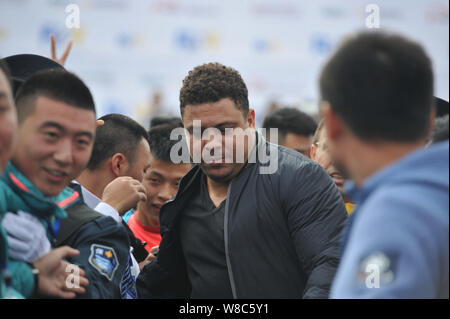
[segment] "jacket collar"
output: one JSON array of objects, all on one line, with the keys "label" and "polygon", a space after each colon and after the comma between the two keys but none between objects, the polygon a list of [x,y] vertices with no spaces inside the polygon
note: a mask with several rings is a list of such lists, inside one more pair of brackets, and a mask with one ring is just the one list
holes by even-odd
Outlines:
[{"label": "jacket collar", "polygon": [[44,196],[41,191],[34,186],[29,179],[24,176],[10,161],[0,178],[6,185],[10,187],[13,192],[23,200],[31,211],[30,212],[41,218],[53,217],[64,218],[67,216],[64,210],[78,200],[79,194],[67,187],[59,194],[55,196],[49,197]]}]

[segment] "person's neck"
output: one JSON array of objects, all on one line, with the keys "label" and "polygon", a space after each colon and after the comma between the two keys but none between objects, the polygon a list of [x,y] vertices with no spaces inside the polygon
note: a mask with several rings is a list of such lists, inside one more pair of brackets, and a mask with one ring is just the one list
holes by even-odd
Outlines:
[{"label": "person's neck", "polygon": [[154,228],[158,228],[160,227],[159,218],[160,217],[152,215],[149,211],[148,212],[144,203],[139,203],[137,209],[136,214],[136,218],[140,224],[147,227]]},{"label": "person's neck", "polygon": [[218,182],[211,179],[207,177],[206,180],[207,187],[210,198],[213,202],[216,207],[218,207],[222,201],[226,199],[227,195],[228,187],[231,181],[223,182]]},{"label": "person's neck", "polygon": [[365,180],[380,170],[402,158],[413,151],[425,146],[425,140],[420,140],[420,141],[408,143],[387,142],[373,143],[369,144],[365,143],[358,146],[360,147],[354,147],[355,151],[349,153],[348,160],[351,164],[351,170],[350,175],[357,186],[361,186]]},{"label": "person's neck", "polygon": [[105,188],[108,183],[112,181],[112,179],[108,177],[104,176],[102,172],[97,170],[95,171],[90,171],[86,169],[75,180],[79,183],[90,192],[94,195],[101,199]]}]

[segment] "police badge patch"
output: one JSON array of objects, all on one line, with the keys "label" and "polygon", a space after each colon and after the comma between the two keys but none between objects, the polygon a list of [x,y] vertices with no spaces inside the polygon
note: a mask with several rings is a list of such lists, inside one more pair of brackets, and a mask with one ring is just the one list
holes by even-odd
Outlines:
[{"label": "police badge patch", "polygon": [[117,269],[119,265],[118,259],[114,249],[110,247],[97,244],[91,244],[91,251],[89,259],[89,263],[103,275],[111,281],[114,276],[114,274]]}]

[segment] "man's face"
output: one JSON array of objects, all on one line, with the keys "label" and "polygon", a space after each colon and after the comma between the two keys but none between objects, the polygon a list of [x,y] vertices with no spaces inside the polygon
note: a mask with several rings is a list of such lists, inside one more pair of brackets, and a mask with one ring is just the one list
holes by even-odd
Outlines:
[{"label": "man's face", "polygon": [[134,157],[130,163],[127,171],[125,176],[129,176],[139,181],[143,180],[145,172],[150,166],[150,150],[148,142],[143,137],[137,147]]},{"label": "man's face", "polygon": [[312,137],[310,136],[299,135],[294,133],[287,133],[282,144],[281,145],[292,149],[304,155],[305,156],[309,157],[311,142],[312,144]]},{"label": "man's face", "polygon": [[141,204],[146,206],[146,211],[154,216],[158,216],[161,206],[175,195],[178,190],[180,179],[192,168],[192,164],[176,164],[155,159],[154,155],[150,155],[150,168],[148,168],[144,176],[143,184],[147,191],[147,201]]},{"label": "man's face", "polygon": [[[200,152],[201,160],[200,166],[207,176],[211,179],[217,182],[227,182],[237,175],[244,165],[248,157],[250,141],[249,137],[254,136],[254,110],[249,110],[248,114],[244,115],[242,110],[240,110],[230,98],[224,98],[217,102],[186,106],[183,113],[183,123],[188,133],[191,156],[196,162],[195,152]],[[195,136],[194,120],[201,121],[201,134],[208,128],[215,128],[219,130],[221,135],[200,140],[201,136]],[[226,140],[225,135],[226,129],[232,129],[235,134],[235,138],[231,137]],[[212,156],[212,160],[205,161],[202,155],[209,154]],[[250,128],[249,136],[245,136],[245,130]],[[237,155],[243,153],[242,161]],[[200,144],[200,148],[195,146]],[[221,152],[216,151],[221,148]]]},{"label": "man's face", "polygon": [[75,178],[79,175],[88,163],[92,150],[96,128],[95,115],[93,111],[78,108],[59,101],[48,98],[44,96],[40,96],[35,99],[35,110],[19,125],[17,146],[12,159],[15,166],[46,196],[56,196]]},{"label": "man's face", "polygon": [[0,69],[0,175],[3,170],[10,159],[13,151],[15,138],[15,134],[17,129],[17,118],[16,111],[13,100],[11,88],[7,79],[4,73]]},{"label": "man's face", "polygon": [[327,172],[333,180],[337,186],[341,194],[344,194],[343,190],[343,186],[345,182],[345,179],[340,171],[336,167],[333,162],[329,152],[325,128],[322,128],[317,144],[312,146],[311,154],[311,158],[323,167]]}]

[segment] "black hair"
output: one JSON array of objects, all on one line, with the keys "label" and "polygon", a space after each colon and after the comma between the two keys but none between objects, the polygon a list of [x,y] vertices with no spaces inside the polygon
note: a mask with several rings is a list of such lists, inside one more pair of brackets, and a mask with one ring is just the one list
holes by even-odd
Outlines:
[{"label": "black hair", "polygon": [[364,140],[385,140],[401,142],[414,142],[427,136],[429,129],[429,122],[433,104],[433,75],[431,61],[422,47],[418,44],[398,35],[393,35],[380,32],[363,32],[345,42],[334,54],[324,67],[320,77],[320,90],[322,100],[330,103],[332,109],[346,124],[355,135]]},{"label": "black hair", "polygon": [[291,133],[303,136],[313,136],[316,129],[317,125],[316,121],[309,115],[295,108],[289,108],[287,107],[278,109],[268,114],[265,118],[263,122],[263,126],[267,131],[271,128],[277,128],[279,137],[280,143],[282,143],[287,134]]},{"label": "black hair", "polygon": [[150,121],[150,129],[158,125],[167,124],[173,124],[179,126],[179,127],[183,127],[182,121],[180,117],[162,116],[154,116]]},{"label": "black hair", "polygon": [[132,119],[124,115],[118,114],[111,114],[98,118],[104,121],[104,125],[97,128],[96,131],[96,136],[91,157],[87,166],[88,169],[92,171],[100,167],[104,162],[115,154],[120,153],[124,154],[131,163],[134,161],[135,155],[137,147],[143,138],[148,142],[148,135],[146,130],[138,123]]},{"label": "black hair", "polygon": [[93,111],[95,114],[95,106],[93,98],[90,91],[80,78],[70,72],[60,69],[50,69],[37,72],[27,79],[19,88],[15,98],[18,114],[19,123],[22,123],[26,118],[34,109],[36,99],[40,96],[44,96],[51,99],[63,102],[74,107]]},{"label": "black hair", "polygon": [[170,153],[173,146],[178,143],[180,139],[178,140],[171,140],[170,137],[172,130],[183,127],[181,125],[172,123],[173,124],[164,124],[158,125],[150,129],[148,133],[149,137],[150,150],[151,154],[155,157],[155,159],[170,163],[172,161],[170,157]]},{"label": "black hair", "polygon": [[189,72],[189,73],[183,81],[183,85],[180,91],[180,109],[182,115],[186,105],[196,105],[205,103],[216,102],[224,98],[230,98],[243,113],[245,117],[249,112],[248,90],[239,72],[232,68],[223,65],[219,63],[209,63],[198,66]]},{"label": "black hair", "polygon": [[0,69],[5,75],[11,88],[12,88],[12,83],[10,70],[7,63],[2,59],[0,59]]}]

